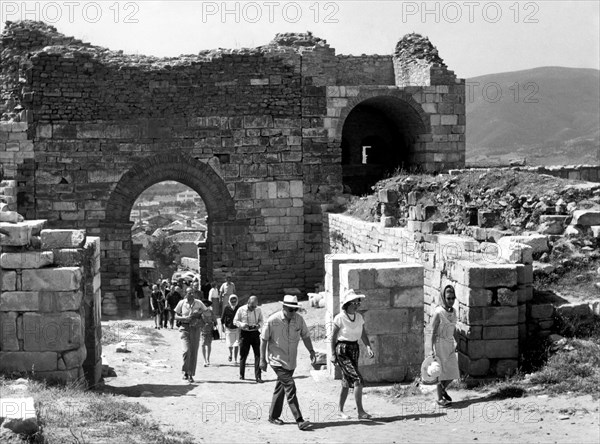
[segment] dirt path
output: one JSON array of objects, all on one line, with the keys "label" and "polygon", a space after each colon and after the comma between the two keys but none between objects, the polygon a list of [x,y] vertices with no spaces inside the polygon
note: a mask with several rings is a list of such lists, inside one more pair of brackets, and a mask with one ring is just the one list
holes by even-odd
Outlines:
[{"label": "dirt path", "polygon": [[[311,431],[299,431],[293,423],[293,418],[286,405],[283,417],[289,424],[278,426],[266,422],[276,375],[270,368],[264,376],[265,384],[257,384],[251,379],[243,381],[238,380],[238,368],[227,362],[228,351],[224,342],[214,341],[210,367],[204,367],[200,356],[194,385],[181,379],[181,346],[178,330],[154,330],[152,320],[134,321],[143,328],[118,331],[124,321],[113,321],[103,325],[128,343],[129,354],[115,353],[116,345],[104,346],[105,361],[115,368],[118,377],[106,379],[106,391],[124,396],[126,400],[139,402],[151,410],[151,415],[167,429],[172,428],[190,433],[197,442],[268,442],[272,443],[337,442],[513,442],[600,442],[598,403],[590,397],[549,397],[544,395],[498,401],[487,401],[481,392],[462,390],[449,391],[456,402],[452,409],[441,409],[434,403],[432,393],[392,400],[375,393],[383,388],[366,388],[364,406],[374,419],[370,421],[358,421],[353,399],[348,399],[346,411],[353,417],[349,420],[338,419],[337,412],[338,381],[330,381],[311,370],[308,354],[301,343],[296,379],[300,404],[304,416],[315,424]],[[246,370],[246,378],[252,378],[254,370],[251,364]],[[267,313],[276,307],[268,304],[262,308]],[[315,343],[316,349],[325,349],[325,343]]]}]

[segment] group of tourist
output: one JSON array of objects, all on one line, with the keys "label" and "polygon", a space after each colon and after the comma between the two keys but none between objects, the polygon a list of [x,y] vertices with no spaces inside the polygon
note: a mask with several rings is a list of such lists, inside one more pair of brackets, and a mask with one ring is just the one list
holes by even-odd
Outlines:
[{"label": "group of tourist", "polygon": [[[180,297],[181,287],[177,285],[170,287],[163,281],[160,288],[154,284],[150,300],[153,312],[159,313],[162,305],[169,312],[168,321],[177,320],[183,344],[183,379],[194,383],[199,347],[201,347],[205,366],[210,366],[211,341],[219,335],[219,325],[216,313],[220,313],[220,326],[229,352],[228,361],[237,365],[239,352],[239,379],[244,381],[246,360],[251,348],[254,355],[254,378],[257,383],[263,383],[262,374],[269,364],[277,376],[268,421],[278,425],[284,424],[280,418],[285,397],[300,430],[307,430],[311,425],[301,414],[293,375],[296,367],[298,343],[302,340],[314,363],[315,355],[307,325],[302,316],[297,313],[300,306],[296,296],[285,295],[280,309],[265,320],[256,296],[250,296],[246,304],[239,307],[239,299],[235,292],[235,286],[229,277],[217,292],[215,283],[211,285],[206,298],[199,299],[199,293],[193,284],[184,290],[185,298]],[[362,402],[364,381],[358,367],[359,341],[364,342],[368,358],[375,357],[365,327],[365,320],[359,311],[362,301],[366,296],[351,289],[344,294],[341,301],[341,312],[334,317],[331,341],[331,362],[340,368],[342,375],[342,385],[339,397],[339,417],[345,419],[350,417],[343,411],[349,392],[353,391],[359,419],[368,419],[372,416],[365,411]],[[446,390],[451,381],[459,377],[456,347],[453,336],[457,318],[453,307],[456,297],[452,286],[446,286],[441,293],[439,304],[434,311],[431,326],[431,353],[423,363],[423,378],[437,382],[437,403],[444,408],[453,402]],[[155,318],[156,328],[167,325],[164,316],[158,320],[158,313]],[[228,305],[220,309],[223,298],[227,300]]]}]

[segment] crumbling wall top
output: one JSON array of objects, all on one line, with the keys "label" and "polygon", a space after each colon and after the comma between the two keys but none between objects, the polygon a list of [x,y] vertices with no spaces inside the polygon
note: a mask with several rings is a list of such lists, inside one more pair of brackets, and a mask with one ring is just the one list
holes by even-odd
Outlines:
[{"label": "crumbling wall top", "polygon": [[394,56],[406,61],[413,60],[423,60],[432,64],[439,64],[445,67],[443,60],[439,55],[437,50],[434,45],[432,45],[428,38],[416,33],[411,33],[404,36],[397,44],[394,52]]}]

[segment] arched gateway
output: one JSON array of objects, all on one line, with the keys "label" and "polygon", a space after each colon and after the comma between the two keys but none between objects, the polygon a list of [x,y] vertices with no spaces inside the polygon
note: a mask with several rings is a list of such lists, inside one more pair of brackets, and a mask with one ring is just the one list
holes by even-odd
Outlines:
[{"label": "arched gateway", "polygon": [[[465,150],[465,84],[445,66],[428,40],[415,34],[404,36],[391,55],[342,56],[313,34],[281,34],[265,46],[253,49],[204,51],[196,55],[168,59],[124,54],[93,46],[58,33],[54,28],[38,22],[8,23],[1,38],[0,81],[5,119],[12,119],[9,135],[0,139],[0,152],[7,177],[19,181],[18,210],[28,219],[47,219],[51,228],[85,228],[89,234],[102,236],[102,290],[104,297],[114,297],[121,306],[129,306],[131,251],[129,212],[136,197],[149,186],[163,180],[176,180],[199,192],[209,211],[209,244],[214,278],[220,281],[226,271],[233,273],[238,290],[244,296],[255,293],[264,299],[281,296],[285,287],[311,291],[323,279],[322,208],[345,188],[366,187],[393,168],[418,168],[430,172],[463,166]],[[360,185],[361,176],[370,176]]]}]

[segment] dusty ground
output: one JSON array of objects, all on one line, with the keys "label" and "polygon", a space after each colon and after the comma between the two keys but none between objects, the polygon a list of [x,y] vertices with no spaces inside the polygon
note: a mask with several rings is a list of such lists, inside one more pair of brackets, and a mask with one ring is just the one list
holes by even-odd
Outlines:
[{"label": "dusty ground", "polygon": [[[197,442],[390,442],[556,442],[563,443],[600,441],[598,402],[588,396],[582,397],[545,395],[495,401],[486,400],[485,393],[467,390],[449,390],[455,401],[453,409],[441,409],[435,404],[431,393],[392,399],[383,395],[387,387],[367,387],[364,401],[365,409],[373,415],[373,421],[358,421],[353,400],[349,399],[346,410],[353,418],[346,420],[339,419],[337,413],[338,381],[332,381],[311,370],[308,354],[301,343],[296,380],[301,408],[305,417],[314,423],[312,431],[298,431],[286,406],[283,417],[288,423],[280,427],[267,422],[269,405],[275,382],[274,372],[270,369],[264,376],[265,384],[257,384],[251,379],[244,381],[238,380],[238,368],[227,362],[228,353],[224,342],[214,341],[210,367],[204,367],[200,357],[194,385],[181,379],[181,346],[177,330],[154,330],[152,320],[135,321],[139,328],[118,330],[125,321],[111,321],[103,324],[103,328],[127,342],[130,354],[115,353],[115,344],[104,346],[105,361],[115,368],[118,377],[106,379],[105,392],[118,394],[126,400],[143,404],[151,410],[151,415],[165,427],[190,433]],[[322,317],[322,310],[309,309],[305,317],[310,323]],[[265,304],[262,311],[270,314],[279,304]],[[325,350],[326,344],[321,340],[315,342],[315,348]],[[246,378],[252,378],[252,366],[246,369]]]}]

